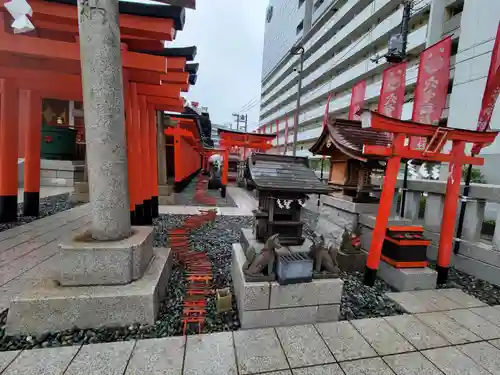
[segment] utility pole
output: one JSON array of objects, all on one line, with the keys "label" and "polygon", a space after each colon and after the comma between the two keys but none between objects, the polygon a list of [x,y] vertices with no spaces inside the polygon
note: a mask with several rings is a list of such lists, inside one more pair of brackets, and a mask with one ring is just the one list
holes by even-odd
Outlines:
[{"label": "utility pole", "polygon": [[[233,113],[232,116],[235,117],[236,117],[237,125],[236,131],[237,130],[239,130],[240,114],[238,113]],[[232,122],[231,124],[231,130],[232,128]]]},{"label": "utility pole", "polygon": [[240,129],[240,125],[239,127],[240,121],[245,123],[244,128],[245,132],[247,132],[247,129],[248,115],[246,114],[233,113],[232,116],[236,117],[237,125],[237,126],[236,130],[239,131]]},{"label": "utility pole", "polygon": [[[403,61],[406,57],[407,44],[409,29],[409,21],[411,16],[412,2],[411,0],[407,0],[404,4],[402,25],[401,30],[401,37],[402,41],[401,50],[401,61]],[[406,197],[408,186],[408,174],[409,168],[408,161],[406,161],[404,171],[403,186],[401,199],[400,216],[404,218],[405,212]]]},{"label": "utility pole", "polygon": [[302,74],[303,70],[304,54],[305,50],[301,45],[291,48],[291,55],[300,55],[300,67],[298,73],[299,77],[298,80],[297,101],[296,106],[295,123],[294,127],[293,146],[293,156],[296,156],[297,142],[298,129],[300,112],[300,103],[302,87]]}]

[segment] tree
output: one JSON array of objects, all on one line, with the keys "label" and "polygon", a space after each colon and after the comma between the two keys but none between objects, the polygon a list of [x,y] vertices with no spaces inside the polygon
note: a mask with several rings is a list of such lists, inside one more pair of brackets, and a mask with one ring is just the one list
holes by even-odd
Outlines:
[{"label": "tree", "polygon": [[[472,168],[471,177],[470,183],[475,183],[486,184],[487,182],[484,176],[478,168]],[[462,170],[462,176],[463,180],[466,180],[467,175],[468,165],[465,165]]]}]

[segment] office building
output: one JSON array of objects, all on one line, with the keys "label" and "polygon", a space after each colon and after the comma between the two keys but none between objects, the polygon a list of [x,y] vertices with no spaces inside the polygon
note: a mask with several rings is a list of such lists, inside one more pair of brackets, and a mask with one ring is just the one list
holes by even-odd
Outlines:
[{"label": "office building", "polygon": [[[262,71],[262,82],[259,126],[279,123],[278,143],[283,146],[284,139],[285,119],[289,118],[289,144],[293,139],[293,122],[297,94],[299,57],[289,53],[292,47],[301,44],[304,49],[304,68],[302,74],[302,89],[297,150],[298,155],[310,156],[308,149],[320,133],[327,97],[331,91],[335,95],[330,104],[330,113],[346,118],[351,97],[352,85],[361,80],[366,80],[365,107],[376,109],[383,71],[388,65],[384,58],[375,59],[386,54],[389,38],[400,31],[403,14],[403,0],[270,0],[266,16],[266,24]],[[408,61],[406,79],[406,95],[402,118],[410,120],[413,106],[413,93],[417,78],[420,51],[451,34],[453,40],[449,92],[442,122],[454,127],[472,129],[476,127],[495,37],[500,17],[500,0],[413,0],[407,45]],[[495,172],[495,163],[500,162],[500,139],[483,151],[487,161],[483,171],[488,183],[500,183],[500,174]],[[492,128],[500,129],[500,111],[497,107],[491,123]]]}]

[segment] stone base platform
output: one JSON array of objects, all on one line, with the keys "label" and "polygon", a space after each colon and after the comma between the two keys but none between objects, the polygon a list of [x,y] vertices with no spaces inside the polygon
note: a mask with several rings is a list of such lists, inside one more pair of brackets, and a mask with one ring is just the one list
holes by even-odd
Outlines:
[{"label": "stone base platform", "polygon": [[239,314],[242,329],[286,326],[335,321],[339,320],[341,298],[344,282],[340,279],[328,279],[314,280],[308,283],[285,285],[280,285],[276,282],[247,282],[244,277],[242,267],[246,259],[242,246],[238,244],[233,244],[232,276]]},{"label": "stone base platform", "polygon": [[172,266],[172,254],[168,248],[155,248],[153,257],[142,278],[126,285],[64,287],[52,280],[44,280],[12,300],[7,316],[6,331],[7,335],[26,334],[42,334],[48,332],[58,332],[76,327],[80,329],[106,327],[126,326],[132,324],[155,324],[160,301],[165,297],[166,289]]},{"label": "stone base platform", "polygon": [[437,280],[437,272],[429,268],[405,268],[399,269],[392,266],[383,261],[381,261],[379,265],[379,277],[398,291],[405,291],[422,290],[435,289]]},{"label": "stone base platform", "polygon": [[[256,239],[252,229],[245,228],[240,230],[240,242],[242,246],[244,252],[246,252],[249,247],[254,247],[256,254],[259,254],[264,247],[265,244],[258,241]],[[306,237],[304,243],[299,246],[284,246],[280,249],[276,249],[278,253],[297,253],[308,252],[310,247],[312,244],[311,240]]]}]

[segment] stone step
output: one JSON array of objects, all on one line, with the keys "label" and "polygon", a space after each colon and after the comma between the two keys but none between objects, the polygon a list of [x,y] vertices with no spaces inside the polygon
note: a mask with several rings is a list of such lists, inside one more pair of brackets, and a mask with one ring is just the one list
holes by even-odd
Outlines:
[{"label": "stone step", "polygon": [[169,196],[173,194],[173,187],[169,185],[159,185],[158,188],[158,194],[160,197],[163,196]]},{"label": "stone step", "polygon": [[89,190],[88,182],[75,182],[74,187],[75,194],[76,193],[84,193],[88,194]]}]

